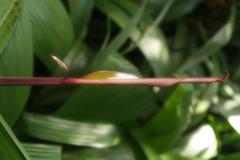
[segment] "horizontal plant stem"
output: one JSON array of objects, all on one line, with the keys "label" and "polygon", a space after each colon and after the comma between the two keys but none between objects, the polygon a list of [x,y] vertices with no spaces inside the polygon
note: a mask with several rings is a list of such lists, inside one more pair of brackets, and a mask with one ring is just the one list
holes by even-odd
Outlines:
[{"label": "horizontal plant stem", "polygon": [[51,77],[0,77],[0,86],[9,86],[18,85],[16,86],[25,85],[125,85],[136,86],[134,85],[150,86],[167,87],[176,85],[182,83],[214,83],[221,82],[228,78],[228,73],[227,73],[222,77],[203,77],[181,78],[177,78],[173,77],[167,78],[150,78],[128,79],[92,79],[65,77],[67,78]]}]

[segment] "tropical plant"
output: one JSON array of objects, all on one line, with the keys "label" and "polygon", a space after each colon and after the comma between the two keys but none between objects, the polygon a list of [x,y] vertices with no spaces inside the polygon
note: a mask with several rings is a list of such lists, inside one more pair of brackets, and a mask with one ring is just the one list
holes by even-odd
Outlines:
[{"label": "tropical plant", "polygon": [[[0,77],[83,77],[88,80],[95,79],[121,79],[141,77],[185,77],[218,76],[223,74],[224,69],[230,72],[230,78],[223,83],[205,84],[183,84],[168,88],[137,86],[124,86],[72,85],[50,86],[46,85],[34,86],[0,86],[0,160],[101,160],[105,159],[122,160],[194,160],[217,159],[223,160],[240,159],[240,95],[239,81],[240,77],[239,55],[235,52],[240,52],[239,37],[240,31],[238,27],[240,2],[232,0],[146,0],[139,1],[129,0],[0,0]],[[59,65],[65,68],[64,72]]]}]

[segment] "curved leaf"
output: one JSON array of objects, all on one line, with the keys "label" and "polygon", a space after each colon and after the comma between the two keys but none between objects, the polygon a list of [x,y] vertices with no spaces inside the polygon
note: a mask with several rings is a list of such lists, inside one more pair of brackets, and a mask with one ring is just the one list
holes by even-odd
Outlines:
[{"label": "curved leaf", "polygon": [[29,155],[31,159],[32,160],[61,160],[62,155],[61,154],[61,146],[53,145],[42,144],[28,143],[23,143],[23,147],[24,147],[26,151]]},{"label": "curved leaf", "polygon": [[[7,45],[0,56],[0,76],[31,76],[33,68],[33,47],[32,43],[31,30],[27,15],[25,11],[26,10],[22,10],[22,15],[18,18],[18,22],[15,30]],[[0,112],[7,121],[9,125],[13,125],[22,111],[26,103],[28,96],[30,87],[21,87],[15,86],[17,87],[0,87]],[[25,8],[25,4],[21,4],[21,8]]]},{"label": "curved leaf", "polygon": [[201,1],[202,0],[175,0],[175,3],[174,3],[166,16],[165,20],[168,21],[170,21],[178,19],[188,14],[194,10]]},{"label": "curved leaf", "polygon": [[63,160],[79,160],[79,158],[83,159],[96,160],[136,160],[135,156],[132,149],[130,145],[126,144],[122,144],[114,147],[101,149],[79,149],[67,151],[63,154]]},{"label": "curved leaf", "polygon": [[[92,69],[93,71],[94,67],[97,67],[103,63],[109,55],[118,51],[118,50],[126,41],[131,33],[135,28],[140,21],[145,9],[146,5],[145,1],[144,0],[142,4],[133,16],[133,18],[130,18],[127,22],[126,26],[122,30],[110,43],[105,49],[101,50],[100,51],[94,58],[92,62],[89,67],[91,71]],[[109,4],[104,1],[100,1],[104,3],[99,3],[104,6],[109,5]]]},{"label": "curved leaf", "polygon": [[5,160],[30,160],[29,156],[28,155],[24,149],[23,147],[15,136],[13,132],[12,132],[10,128],[7,124],[6,122],[0,114],[0,137],[1,141],[0,146],[0,159]]},{"label": "curved leaf", "polygon": [[63,58],[70,47],[72,43],[73,39],[73,29],[72,24],[70,18],[61,2],[58,0],[42,1],[44,0],[23,0],[27,2],[27,6],[31,20],[32,27],[33,31],[34,50],[37,55],[48,68],[53,72],[56,66],[50,59],[49,54],[56,54],[59,58]]},{"label": "curved leaf", "polygon": [[[153,93],[150,89],[146,87],[116,86],[109,87],[99,86],[82,86],[74,93],[62,107],[57,110],[56,115],[70,119],[78,120],[97,121],[104,121],[118,123],[122,123],[130,121],[135,119],[141,116],[147,115],[153,111],[157,108],[157,104]],[[114,70],[122,72],[134,73],[134,75],[127,75],[131,77],[139,74],[136,68],[119,54],[112,54],[108,58],[104,66],[98,69],[101,70]],[[119,77],[113,77],[116,76],[123,76],[121,75],[109,75],[108,73],[107,78],[121,78]],[[104,76],[100,75],[100,78],[106,77],[106,75]],[[94,75],[94,77],[99,76],[99,75]]]},{"label": "curved leaf", "polygon": [[240,124],[239,126],[240,120],[240,108],[239,110],[240,102],[240,95],[239,93],[235,93],[230,100],[227,100],[223,102],[221,102],[220,106],[218,106],[217,110],[219,110],[221,114],[225,117],[231,126],[239,133],[240,133]]},{"label": "curved leaf", "polygon": [[178,86],[170,97],[165,103],[162,109],[160,109],[158,113],[150,119],[150,121],[146,123],[145,127],[144,128],[146,133],[146,137],[147,135],[150,143],[155,146],[157,150],[162,152],[167,150],[172,144],[176,142],[186,128],[189,124],[189,121],[191,117],[191,105],[192,91],[193,91],[192,87],[186,86]]},{"label": "curved leaf", "polygon": [[[141,33],[141,32],[139,28],[135,28],[130,35],[130,37],[139,48],[142,52],[151,65],[153,69],[155,74],[159,76],[167,73],[169,61],[169,53],[165,40],[164,36],[161,30],[156,28],[157,27],[153,27],[149,30],[145,32],[147,33]],[[121,1],[121,3],[118,2],[116,6],[112,1],[108,1],[107,5],[105,5],[99,1],[96,4],[98,8],[99,9],[106,14],[122,28],[126,27],[126,25],[130,18],[129,14],[126,13],[126,9],[131,15],[135,13],[138,8],[138,6],[128,1]],[[153,25],[153,19],[152,21],[150,17],[143,16],[144,21],[142,19],[141,23],[144,27],[145,28],[151,27],[152,23]]]},{"label": "curved leaf", "polygon": [[228,19],[225,25],[211,38],[199,49],[192,53],[190,57],[186,59],[186,61],[179,67],[178,71],[181,72],[185,71],[191,68],[196,65],[205,60],[205,58],[209,57],[209,56],[214,54],[224,47],[230,40],[232,36],[236,19],[236,14],[237,12],[236,7],[234,2],[232,5],[230,14]]},{"label": "curved leaf", "polygon": [[96,71],[98,72],[94,72],[86,75],[80,78],[89,79],[138,79],[138,77],[130,74],[124,73],[113,71]]},{"label": "curved leaf", "polygon": [[0,0],[0,37],[0,54],[1,54],[13,32],[16,25],[16,20],[17,20],[19,16],[21,11],[20,0]]},{"label": "curved leaf", "polygon": [[22,126],[23,132],[25,132],[31,136],[37,138],[49,141],[56,142],[73,145],[80,146],[84,146],[95,147],[99,148],[112,146],[118,144],[120,141],[120,136],[119,131],[115,126],[111,124],[101,123],[96,123],[76,122],[58,118],[51,116],[47,116],[29,113],[25,113],[22,120]]},{"label": "curved leaf", "polygon": [[96,0],[69,0],[70,8],[70,10],[71,16],[75,31],[75,35],[79,38],[81,39],[85,37],[86,32],[88,28],[88,23],[90,19],[94,6],[94,1]]},{"label": "curved leaf", "polygon": [[[202,0],[174,0],[174,2],[167,14],[165,19],[163,20],[166,22],[167,22],[179,19],[188,14],[192,12],[201,1]],[[155,0],[148,0],[149,2],[149,12],[155,15],[161,10],[165,7],[168,0],[161,0],[163,1]]]},{"label": "curved leaf", "polygon": [[111,70],[115,71],[128,73],[133,75],[136,76],[140,77],[141,76],[138,69],[129,61],[121,55],[118,53],[114,53],[112,54],[107,58],[106,62],[102,66],[97,69],[100,70]]},{"label": "curved leaf", "polygon": [[186,136],[182,138],[180,142],[178,143],[178,147],[175,148],[174,153],[184,157],[192,158],[197,157],[205,159],[210,159],[216,156],[217,154],[217,148],[218,142],[216,138],[216,136],[213,129],[210,125],[206,124],[204,124]]},{"label": "curved leaf", "polygon": [[144,132],[145,131],[139,128],[135,128],[131,130],[131,133],[142,150],[143,154],[144,153],[147,160],[156,160],[157,158],[157,153],[151,145],[150,145],[148,140]]}]

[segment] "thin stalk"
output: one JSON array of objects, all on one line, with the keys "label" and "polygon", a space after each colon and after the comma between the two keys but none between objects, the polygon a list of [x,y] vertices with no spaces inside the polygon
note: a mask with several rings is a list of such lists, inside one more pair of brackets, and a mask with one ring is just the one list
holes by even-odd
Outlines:
[{"label": "thin stalk", "polygon": [[168,87],[183,83],[216,83],[221,82],[227,79],[229,74],[225,72],[225,75],[221,77],[203,77],[181,78],[176,78],[172,77],[166,78],[150,78],[128,79],[93,79],[79,78],[65,77],[67,78],[61,77],[0,77],[0,86],[7,86],[34,85],[99,85],[120,85],[141,86],[151,86],[164,87]]}]

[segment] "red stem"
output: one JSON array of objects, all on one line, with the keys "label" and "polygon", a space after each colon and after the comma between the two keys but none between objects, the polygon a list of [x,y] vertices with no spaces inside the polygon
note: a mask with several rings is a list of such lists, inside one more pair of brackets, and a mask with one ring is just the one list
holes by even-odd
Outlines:
[{"label": "red stem", "polygon": [[222,77],[204,77],[182,78],[151,78],[129,79],[96,79],[74,78],[68,78],[46,77],[0,77],[0,86],[18,85],[143,85],[150,86],[167,87],[176,85],[182,83],[214,83],[221,82],[228,78],[228,73],[224,73],[226,74]]}]

